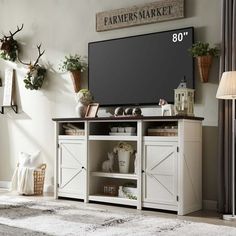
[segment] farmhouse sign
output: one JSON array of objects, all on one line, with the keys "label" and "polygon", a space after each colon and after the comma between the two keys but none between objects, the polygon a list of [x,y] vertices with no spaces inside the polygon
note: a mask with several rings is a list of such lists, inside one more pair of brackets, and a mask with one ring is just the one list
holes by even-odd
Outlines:
[{"label": "farmhouse sign", "polygon": [[133,26],[158,22],[176,19],[184,17],[184,0],[164,0],[142,5],[138,5],[133,7],[127,8],[123,8],[109,11],[101,12],[96,14],[96,31],[103,31]]}]

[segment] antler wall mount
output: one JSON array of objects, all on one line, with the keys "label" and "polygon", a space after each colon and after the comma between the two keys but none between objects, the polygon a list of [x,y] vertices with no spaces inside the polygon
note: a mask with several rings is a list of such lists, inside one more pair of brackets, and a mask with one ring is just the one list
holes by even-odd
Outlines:
[{"label": "antler wall mount", "polygon": [[24,65],[28,66],[28,71],[24,79],[25,87],[27,89],[33,90],[37,90],[41,88],[42,87],[46,72],[46,69],[43,67],[39,65],[39,60],[41,56],[45,53],[45,50],[41,52],[41,44],[39,44],[38,46],[37,44],[38,56],[34,63],[31,62],[31,61],[28,63],[26,63],[20,60],[20,58],[17,59]]},{"label": "antler wall mount", "polygon": [[10,35],[9,36],[5,35],[0,39],[1,46],[0,47],[0,57],[4,59],[5,60],[13,61],[13,62],[17,59],[18,55],[19,47],[18,43],[14,38],[15,35],[23,29],[24,25],[23,23],[20,28],[19,26],[17,26],[17,30],[13,33],[10,31],[9,32]]}]

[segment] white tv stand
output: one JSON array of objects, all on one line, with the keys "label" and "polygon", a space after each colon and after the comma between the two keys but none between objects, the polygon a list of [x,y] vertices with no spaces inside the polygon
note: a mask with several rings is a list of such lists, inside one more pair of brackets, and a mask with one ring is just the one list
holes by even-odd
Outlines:
[{"label": "white tv stand", "polygon": [[[66,197],[84,200],[85,203],[93,201],[135,206],[140,210],[144,207],[167,210],[176,211],[178,215],[183,215],[202,209],[202,122],[203,118],[197,117],[187,117],[183,116],[163,117],[158,116],[154,117],[125,117],[117,118],[113,117],[105,118],[55,118],[56,142],[55,175],[55,198],[62,197]],[[133,145],[137,151],[138,169],[137,174],[133,173],[133,164],[131,160],[131,170],[129,174],[113,173],[105,173],[101,171],[102,162],[107,159],[107,152],[113,150],[113,147],[120,141],[124,141]],[[107,196],[102,194],[104,184],[109,183],[119,186],[127,182],[131,182],[137,185],[138,196],[136,200],[114,196]],[[178,132],[177,136],[147,136],[147,129],[151,127],[167,126],[173,124],[178,127]],[[136,127],[137,135],[131,136],[109,135],[109,126],[116,124],[117,126],[128,123]],[[62,125],[67,123],[72,123],[80,127],[84,130],[84,135],[79,136],[75,135],[65,135]]]}]

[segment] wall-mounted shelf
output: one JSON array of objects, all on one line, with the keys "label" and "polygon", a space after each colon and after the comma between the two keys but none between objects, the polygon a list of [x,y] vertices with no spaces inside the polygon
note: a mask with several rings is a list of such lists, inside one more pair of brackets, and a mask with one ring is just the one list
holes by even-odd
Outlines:
[{"label": "wall-mounted shelf", "polygon": [[12,105],[10,106],[1,106],[1,108],[0,113],[3,114],[4,114],[5,107],[6,108],[10,108],[16,113],[18,113],[18,106],[16,105]]}]

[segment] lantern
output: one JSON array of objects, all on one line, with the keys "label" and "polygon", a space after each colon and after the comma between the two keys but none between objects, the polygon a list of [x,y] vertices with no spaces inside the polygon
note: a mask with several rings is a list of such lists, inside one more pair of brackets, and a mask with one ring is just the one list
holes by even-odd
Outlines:
[{"label": "lantern", "polygon": [[186,87],[186,82],[184,81],[179,84],[178,88],[174,90],[175,92],[175,107],[176,115],[181,115],[194,116],[194,89],[190,89]]}]

